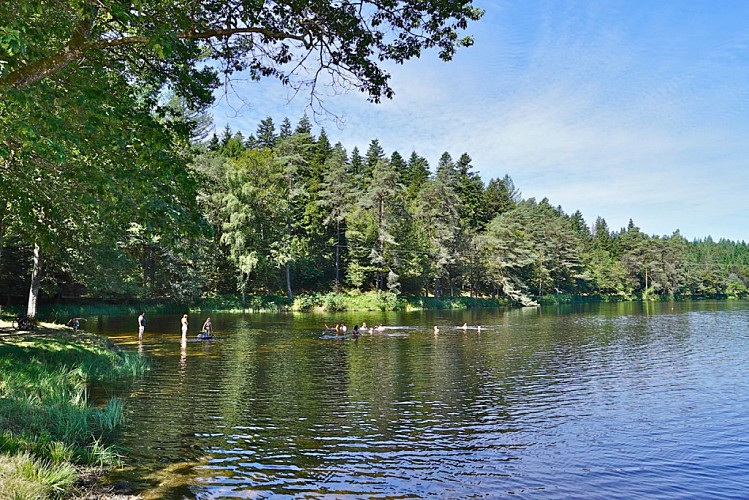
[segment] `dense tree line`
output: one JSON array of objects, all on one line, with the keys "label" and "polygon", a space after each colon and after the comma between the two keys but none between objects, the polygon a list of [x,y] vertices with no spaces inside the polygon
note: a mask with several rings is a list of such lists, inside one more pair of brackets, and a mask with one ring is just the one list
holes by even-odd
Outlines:
[{"label": "dense tree line", "polygon": [[[581,296],[652,299],[662,297],[745,297],[749,281],[749,247],[743,242],[707,239],[688,241],[677,232],[669,236],[648,236],[631,222],[627,227],[612,231],[601,216],[589,226],[578,211],[570,215],[547,200],[523,199],[509,175],[485,183],[473,168],[469,154],[442,154],[434,168],[419,153],[387,153],[375,138],[362,154],[357,147],[347,150],[339,141],[334,145],[323,127],[316,137],[306,115],[294,126],[285,118],[277,128],[272,117],[267,117],[249,137],[228,127],[204,140],[206,116],[191,113],[175,99],[166,105],[175,121],[187,123],[194,139],[181,153],[192,158],[191,166],[173,180],[192,179],[192,190],[182,188],[183,206],[193,206],[194,214],[152,224],[132,221],[114,247],[86,234],[86,272],[70,256],[60,255],[45,283],[48,295],[131,299],[166,298],[189,302],[207,296],[242,294],[280,294],[290,297],[313,292],[378,290],[407,295],[505,297],[517,303],[532,304],[543,298]],[[12,238],[4,243],[3,275],[9,296],[23,289],[19,279],[8,271],[16,265],[29,272],[28,247]]]},{"label": "dense tree line", "polygon": [[266,293],[284,292],[290,297],[299,292],[346,289],[390,291],[410,295],[436,295],[506,296],[526,305],[548,295],[581,295],[629,298],[745,296],[749,275],[749,250],[745,243],[707,239],[689,242],[678,233],[663,237],[644,234],[632,223],[614,232],[600,216],[590,227],[579,212],[568,214],[547,200],[523,199],[509,176],[484,183],[472,166],[470,155],[442,154],[434,170],[416,151],[405,157],[399,152],[386,153],[376,138],[371,141],[363,155],[356,146],[349,152],[340,142],[333,145],[324,129],[314,138],[308,118],[303,117],[294,129],[286,118],[277,130],[272,117],[267,117],[248,138],[227,128],[220,134],[214,134],[196,158],[195,169],[210,178],[201,194],[204,212],[211,214],[212,233],[223,256],[221,283],[214,281],[202,285],[212,293],[231,293],[230,282],[238,289]]}]

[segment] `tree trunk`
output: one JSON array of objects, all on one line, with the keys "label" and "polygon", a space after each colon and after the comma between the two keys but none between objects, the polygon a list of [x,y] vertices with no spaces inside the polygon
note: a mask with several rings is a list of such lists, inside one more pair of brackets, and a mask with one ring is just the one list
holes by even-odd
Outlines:
[{"label": "tree trunk", "polygon": [[336,218],[336,247],[335,280],[335,291],[338,292],[340,285],[340,219]]},{"label": "tree trunk", "polygon": [[7,206],[7,201],[3,200],[0,200],[0,266],[2,263],[2,256],[4,239],[5,221],[5,217]]},{"label": "tree trunk", "polygon": [[286,276],[287,296],[289,300],[293,300],[293,295],[291,281],[291,276],[290,263],[286,262]]},{"label": "tree trunk", "polygon": [[246,311],[247,307],[246,300],[246,294],[247,282],[243,277],[243,283],[242,281],[241,287],[242,307],[242,312]]},{"label": "tree trunk", "polygon": [[30,290],[27,311],[27,315],[32,318],[35,318],[37,313],[37,307],[41,278],[41,265],[40,248],[38,242],[35,242],[34,247],[33,263]]}]

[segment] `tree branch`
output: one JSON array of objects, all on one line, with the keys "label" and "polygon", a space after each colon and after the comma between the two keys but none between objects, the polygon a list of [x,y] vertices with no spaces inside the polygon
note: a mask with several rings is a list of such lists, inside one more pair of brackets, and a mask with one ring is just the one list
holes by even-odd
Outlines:
[{"label": "tree branch", "polygon": [[[92,9],[93,15],[81,19],[68,42],[61,50],[50,56],[39,60],[22,67],[0,79],[0,95],[4,87],[21,88],[31,85],[61,70],[74,61],[84,56],[86,52],[125,46],[146,45],[154,38],[147,36],[130,36],[92,41],[86,41],[94,24],[98,10]],[[303,36],[256,27],[243,27],[239,28],[215,29],[201,31],[194,31],[177,34],[176,38],[184,40],[204,40],[227,37],[244,34],[258,34],[268,38],[279,40],[288,39],[296,40],[302,43],[309,49],[312,45],[312,41],[307,39]]]}]

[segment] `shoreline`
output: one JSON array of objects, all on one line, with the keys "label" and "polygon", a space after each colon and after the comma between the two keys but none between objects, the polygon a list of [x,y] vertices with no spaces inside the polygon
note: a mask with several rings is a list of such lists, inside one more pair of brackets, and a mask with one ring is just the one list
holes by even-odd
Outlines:
[{"label": "shoreline", "polygon": [[[9,492],[36,498],[59,498],[129,500],[142,498],[127,484],[104,484],[105,477],[118,465],[118,460],[102,462],[97,458],[84,458],[92,449],[91,435],[97,444],[101,438],[108,443],[106,447],[118,445],[116,439],[108,439],[116,427],[123,424],[121,403],[112,400],[114,408],[94,408],[87,399],[83,404],[74,401],[85,393],[88,383],[105,384],[112,380],[123,380],[146,372],[148,364],[136,356],[125,352],[108,338],[80,330],[76,334],[71,327],[55,323],[41,322],[31,331],[13,329],[12,321],[0,318],[0,377],[3,381],[0,392],[4,405],[0,410],[0,421],[3,426],[3,450],[0,454],[0,497]],[[54,407],[58,413],[67,411],[60,407],[59,394],[47,392],[50,386],[67,386],[62,393],[68,395],[71,415],[86,411],[88,423],[75,437],[61,430],[56,421],[45,419],[47,410]],[[44,483],[44,474],[54,474],[59,470],[65,470],[66,478],[61,496],[59,490],[51,491]],[[97,417],[112,415],[116,422],[112,428],[89,423],[100,421]],[[25,470],[40,467],[45,471],[38,479],[30,478]],[[61,457],[53,451],[66,448],[69,453]],[[32,405],[25,394],[35,394]]]}]

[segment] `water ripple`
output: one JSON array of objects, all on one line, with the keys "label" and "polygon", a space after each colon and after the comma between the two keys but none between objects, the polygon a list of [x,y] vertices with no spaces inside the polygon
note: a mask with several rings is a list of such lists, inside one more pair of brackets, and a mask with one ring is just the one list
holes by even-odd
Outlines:
[{"label": "water ripple", "polygon": [[[168,461],[193,463],[184,479],[191,493],[198,498],[312,497],[317,498],[493,498],[505,496],[556,498],[742,498],[749,489],[749,440],[743,432],[749,422],[749,381],[744,372],[749,363],[749,306],[738,304],[697,303],[693,305],[648,304],[638,311],[607,304],[586,312],[542,310],[534,314],[513,312],[484,319],[485,332],[444,329],[446,333],[433,337],[430,325],[439,323],[431,317],[410,324],[398,317],[409,337],[363,337],[355,341],[321,340],[314,326],[294,317],[293,327],[280,318],[260,329],[224,317],[225,342],[180,353],[177,347],[163,344],[157,372],[134,389],[125,405],[132,424],[123,437],[148,474]],[[463,324],[457,317],[446,324]]]}]

